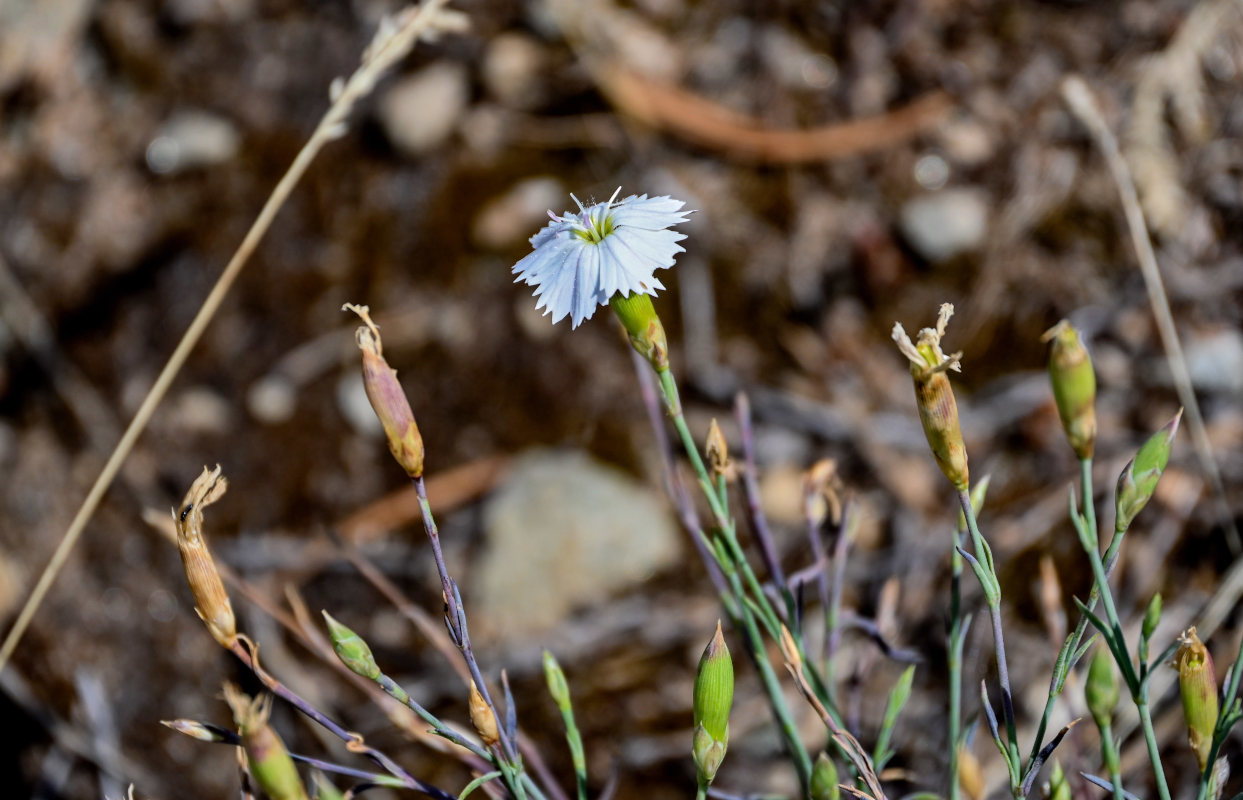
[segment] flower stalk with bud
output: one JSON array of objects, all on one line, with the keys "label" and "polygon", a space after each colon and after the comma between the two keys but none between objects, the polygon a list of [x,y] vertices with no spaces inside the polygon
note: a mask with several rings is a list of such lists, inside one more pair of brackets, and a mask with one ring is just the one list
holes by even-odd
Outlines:
[{"label": "flower stalk with bud", "polygon": [[729,737],[729,716],[732,705],[734,689],[734,673],[732,661],[718,621],[715,633],[700,659],[693,691],[693,758],[697,771],[699,800],[703,799],[725,756]]}]

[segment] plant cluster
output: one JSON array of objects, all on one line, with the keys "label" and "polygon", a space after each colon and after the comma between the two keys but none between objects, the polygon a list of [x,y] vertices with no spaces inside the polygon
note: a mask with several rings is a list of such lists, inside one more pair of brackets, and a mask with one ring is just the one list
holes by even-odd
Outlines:
[{"label": "plant cluster", "polygon": [[[758,676],[802,797],[815,800],[852,796],[880,800],[905,776],[888,773],[899,718],[912,692],[917,657],[890,646],[874,623],[843,610],[841,584],[858,514],[827,460],[809,470],[805,487],[805,514],[813,564],[792,574],[784,570],[759,498],[749,407],[744,395],[736,403],[743,457],[735,459],[715,419],[700,446],[685,419],[666,334],[651,298],[662,286],[653,273],[672,266],[683,236],[671,229],[687,219],[682,203],[667,197],[630,196],[620,200],[614,197],[559,216],[532,238],[533,252],[513,267],[518,280],[529,284],[554,322],[570,315],[574,327],[608,304],[635,350],[638,387],[652,410],[666,467],[666,485],[686,532],[701,558],[734,640]],[[1069,493],[1069,515],[1095,579],[1086,600],[1075,599],[1082,615],[1054,660],[1046,704],[1031,742],[1020,743],[1001,614],[1002,587],[992,549],[978,522],[989,479],[972,483],[950,373],[961,370],[961,353],[945,354],[942,345],[954,309],[946,303],[933,327],[920,330],[913,340],[898,323],[892,337],[910,365],[919,417],[936,462],[952,486],[961,514],[948,548],[952,566],[947,644],[949,680],[944,778],[916,777],[925,797],[957,798],[971,781],[962,756],[971,728],[963,724],[962,653],[972,616],[964,610],[962,576],[968,565],[982,589],[994,647],[999,718],[985,681],[979,687],[983,718],[1006,767],[1011,797],[1029,798],[1054,751],[1077,721],[1051,733],[1048,721],[1073,669],[1094,648],[1085,678],[1086,705],[1100,731],[1102,775],[1084,776],[1117,798],[1128,798],[1112,723],[1121,697],[1136,706],[1158,796],[1170,799],[1151,714],[1149,684],[1156,667],[1172,658],[1177,667],[1189,741],[1199,769],[1198,799],[1221,796],[1228,771],[1218,753],[1240,716],[1239,675],[1232,670],[1220,695],[1209,652],[1192,627],[1153,658],[1149,650],[1162,611],[1159,595],[1151,600],[1135,648],[1128,642],[1109,581],[1127,532],[1151,498],[1170,456],[1180,416],[1149,437],[1117,479],[1112,536],[1103,543],[1093,502],[1092,467],[1096,435],[1095,378],[1090,357],[1076,330],[1064,321],[1048,331],[1051,390],[1068,440],[1080,464],[1079,495]],[[167,724],[184,734],[239,748],[244,793],[284,800],[310,797],[297,765],[314,767],[314,797],[353,797],[374,786],[402,788],[438,798],[464,797],[477,790],[521,800],[563,800],[570,795],[537,762],[502,670],[498,688],[474,654],[462,594],[446,566],[424,482],[424,447],[418,425],[366,306],[347,305],[363,322],[357,333],[364,384],[392,455],[414,485],[440,583],[446,633],[468,678],[464,706],[474,732],[460,730],[431,712],[383,671],[365,640],[325,611],[324,620],[336,655],[348,670],[414,712],[476,776],[454,793],[425,783],[298,695],[261,666],[258,645],[238,630],[229,598],[203,536],[204,510],[226,492],[221,469],[203,471],[174,515],[185,570],[197,611],[215,640],[238,657],[271,693],[254,699],[226,686],[233,727],[181,719]],[[687,737],[697,797],[732,797],[712,787],[727,761],[735,666],[720,622],[698,665]],[[843,631],[859,629],[890,658],[910,662],[892,688],[875,738],[868,748],[843,720],[835,668]],[[289,703],[376,765],[369,771],[289,752],[268,721],[273,696]],[[573,794],[580,800],[591,796],[585,754],[565,676],[552,653],[544,652],[548,691],[560,712],[573,767]],[[823,743],[808,745],[783,689],[791,684],[825,725]],[[732,494],[741,494],[759,559],[753,565],[733,513]],[[1054,760],[1045,790],[1052,797],[1069,797],[1068,777]],[[692,478],[685,481],[661,416],[671,424]],[[343,779],[354,784],[344,793],[333,784]]]}]

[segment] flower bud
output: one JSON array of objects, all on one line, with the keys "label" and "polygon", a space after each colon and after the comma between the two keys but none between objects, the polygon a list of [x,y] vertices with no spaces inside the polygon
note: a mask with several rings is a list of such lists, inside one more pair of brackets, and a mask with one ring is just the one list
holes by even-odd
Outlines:
[{"label": "flower bud", "polygon": [[712,418],[706,440],[705,452],[707,465],[714,475],[718,476],[727,474],[730,464],[729,460],[728,445],[716,419]]},{"label": "flower bud", "polygon": [[693,756],[701,785],[710,785],[724,757],[728,743],[728,725],[734,690],[734,672],[731,658],[718,620],[715,634],[700,659],[693,691],[693,721],[694,727]]},{"label": "flower bud", "polygon": [[374,681],[379,679],[381,672],[367,643],[351,629],[336,620],[325,611],[321,611],[328,626],[334,651],[341,662],[357,675]]},{"label": "flower bud", "polygon": [[1175,663],[1179,673],[1179,683],[1184,715],[1188,730],[1188,740],[1197,757],[1200,773],[1205,772],[1218,716],[1217,688],[1212,657],[1198,636],[1195,627],[1191,627],[1179,637],[1180,647],[1175,657]]},{"label": "flower bud", "polygon": [[374,411],[382,425],[390,452],[411,478],[422,476],[424,465],[424,445],[407,398],[396,376],[396,371],[389,366],[382,354],[382,344],[378,329],[369,316],[369,307],[346,304],[343,308],[354,312],[364,321],[364,327],[357,328],[356,341],[362,353],[364,388]]},{"label": "flower bud", "polygon": [[910,361],[920,419],[931,450],[940,468],[955,488],[962,492],[969,486],[967,459],[953,390],[945,373],[950,370],[960,371],[961,352],[946,357],[939,346],[954,307],[947,303],[940,307],[936,329],[922,328],[914,344],[900,324],[896,322],[891,335],[900,350]]},{"label": "flower bud", "polygon": [[214,639],[225,648],[231,648],[237,640],[236,622],[233,610],[210,551],[203,535],[203,510],[222,496],[227,488],[227,482],[222,476],[221,468],[218,464],[214,470],[205,470],[194,482],[183,500],[180,513],[174,512],[176,522],[178,546],[185,574],[195,602],[195,610]]},{"label": "flower bud", "polygon": [[635,350],[648,361],[657,372],[663,372],[669,370],[668,345],[666,334],[660,319],[655,311],[649,295],[636,292],[624,296],[619,293],[613,295],[610,300],[610,306],[628,334],[631,343]]},{"label": "flower bud", "polygon": [[231,708],[241,737],[241,744],[246,754],[249,770],[262,791],[272,800],[307,800],[308,797],[293,761],[279,736],[268,723],[271,707],[271,695],[251,699],[233,684],[224,684],[224,698]]},{"label": "flower bud", "polygon": [[812,770],[810,781],[810,800],[840,800],[840,790],[838,786],[838,774],[835,763],[822,751],[817,758]]},{"label": "flower bud", "polygon": [[1112,656],[1106,648],[1098,646],[1089,667],[1085,690],[1085,695],[1088,708],[1098,727],[1103,731],[1111,724],[1112,715],[1119,698],[1119,689],[1113,667]]},{"label": "flower bud", "polygon": [[1095,375],[1090,357],[1080,338],[1079,333],[1067,320],[1063,320],[1043,334],[1042,339],[1051,343],[1048,367],[1056,406],[1069,443],[1080,460],[1090,459],[1093,455],[1096,432],[1095,400],[1096,388]]},{"label": "flower bud", "polygon": [[1116,509],[1116,531],[1126,531],[1135,517],[1151,499],[1158,481],[1167,465],[1174,438],[1177,432],[1182,413],[1181,408],[1174,418],[1145,442],[1132,460],[1123,470],[1118,480],[1115,499]]},{"label": "flower bud", "polygon": [[223,729],[215,725],[187,719],[176,719],[174,720],[162,720],[161,724],[171,729],[195,739],[206,742],[236,744],[239,738],[231,731]]},{"label": "flower bud", "polygon": [[485,700],[472,679],[470,688],[469,701],[469,716],[474,727],[484,745],[490,747],[496,744],[499,740],[499,732],[496,717],[492,709]]},{"label": "flower bud", "polygon": [[1052,767],[1049,781],[1045,791],[1045,797],[1049,800],[1071,800],[1072,796],[1071,789],[1059,760],[1055,759]]},{"label": "flower bud", "polygon": [[571,706],[571,701],[569,689],[565,674],[551,652],[546,649],[543,654],[543,667],[548,688],[551,696],[558,708],[563,710]]},{"label": "flower bud", "polygon": [[1142,638],[1146,640],[1151,638],[1159,623],[1162,612],[1162,598],[1159,593],[1154,595],[1147,608],[1142,625]]}]

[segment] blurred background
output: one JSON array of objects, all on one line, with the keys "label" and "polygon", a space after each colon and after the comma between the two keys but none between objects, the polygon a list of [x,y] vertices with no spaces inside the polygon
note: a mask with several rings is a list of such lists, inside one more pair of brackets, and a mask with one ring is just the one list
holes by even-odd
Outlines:
[{"label": "blurred background", "polygon": [[[718,0],[459,1],[471,29],[421,46],[358,107],[346,136],[326,148],[288,201],[138,444],[3,676],[1,773],[13,797],[119,797],[132,781],[140,798],[236,797],[234,754],[159,726],[175,716],[228,723],[220,683],[245,677],[196,620],[176,552],[153,527],[206,464],[222,464],[233,488],[207,515],[214,550],[253,587],[251,600],[233,593],[243,628],[261,642],[266,666],[425,779],[456,792],[470,778],[458,763],[414,743],[261,606],[288,611],[288,591],[356,628],[416,699],[464,724],[467,695],[448,664],[332,544],[331,533],[354,545],[418,606],[438,616],[439,592],[420,523],[363,396],[347,301],[369,304],[418,417],[451,572],[460,580],[485,670],[510,669],[521,723],[569,785],[568,759],[538,665],[541,646],[557,652],[570,677],[596,791],[616,778],[618,798],[682,798],[693,788],[689,725],[693,668],[719,614],[709,583],[660,490],[660,459],[625,344],[607,312],[576,329],[548,323],[509,271],[547,215],[614,192],[672,194],[697,210],[659,301],[695,434],[717,416],[737,447],[732,399],[745,389],[754,409],[762,490],[788,569],[811,563],[802,517],[803,470],[830,457],[862,518],[847,570],[844,602],[922,658],[914,698],[897,732],[893,796],[942,788],[944,649],[952,496],[927,451],[891,325],[930,326],[941,301],[957,305],[945,346],[965,353],[956,385],[974,476],[994,476],[983,523],[1003,570],[1008,638],[1021,718],[1028,726],[1043,705],[1057,619],[1090,579],[1066,515],[1065,486],[1077,473],[1048,391],[1040,333],[1067,315],[1085,332],[1099,374],[1097,480],[1103,517],[1122,464],[1179,407],[1111,176],[1058,90],[1067,74],[1082,74],[1121,141],[1142,199],[1232,512],[1243,509],[1243,240],[1243,108],[1240,4],[1219,0],[1080,2]],[[3,0],[0,14],[0,614],[10,623],[120,434],[259,209],[323,113],[332,79],[351,73],[389,3],[267,0]],[[1217,593],[1233,557],[1211,488],[1184,433],[1156,499],[1132,530],[1116,582],[1124,616],[1134,617],[1156,590],[1167,597],[1162,647]],[[738,795],[796,791],[753,673],[741,659],[731,751],[716,785]],[[888,687],[901,670],[864,639],[847,638],[840,669],[861,739],[871,745]],[[1195,772],[1176,702],[1157,715],[1176,797]],[[294,750],[351,759],[283,707],[275,720]],[[1061,748],[1068,772],[1097,769],[1096,732],[1081,724]],[[983,625],[968,640],[967,686],[987,673],[992,643]],[[1231,614],[1208,642],[1223,674],[1241,635]],[[1147,766],[1132,737],[1123,755],[1133,791],[1146,795]],[[997,754],[984,735],[973,746],[994,789],[1005,785]],[[1040,558],[1060,577],[1061,600],[1041,601]],[[820,724],[805,717],[807,741],[822,747]]]}]

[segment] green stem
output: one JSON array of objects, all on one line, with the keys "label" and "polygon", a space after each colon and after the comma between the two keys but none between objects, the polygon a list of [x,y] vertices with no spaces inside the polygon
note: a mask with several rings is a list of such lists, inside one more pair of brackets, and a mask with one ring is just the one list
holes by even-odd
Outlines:
[{"label": "green stem", "polygon": [[796,726],[775,673],[768,659],[759,630],[749,607],[741,603],[742,586],[735,571],[729,570],[727,576],[742,610],[740,615],[746,637],[746,642],[755,663],[788,752],[794,762],[804,798],[809,796],[811,770],[812,766],[810,758],[802,743]]},{"label": "green stem", "polygon": [[[964,489],[958,490],[958,496],[971,537],[977,560],[987,570],[992,581],[992,588],[984,587],[992,628],[1007,736],[1007,747],[1012,782],[1020,773],[1021,761],[1017,741],[1017,728],[1005,649],[1000,609],[1000,589],[993,566],[991,556],[980,532],[968,490]],[[1013,785],[1011,789],[1017,791],[1019,787]]]},{"label": "green stem", "polygon": [[1120,767],[1120,760],[1118,750],[1113,738],[1112,727],[1107,720],[1100,729],[1102,757],[1110,778],[1114,800],[1124,800],[1124,793],[1122,787],[1122,779]]},{"label": "green stem", "polygon": [[696,800],[706,800],[706,796],[707,786],[701,782],[697,784]]},{"label": "green stem", "polygon": [[1170,800],[1170,796],[1161,762],[1160,755],[1147,698],[1137,699],[1137,706],[1150,759],[1153,766],[1159,797],[1163,800]]},{"label": "green stem", "polygon": [[951,599],[951,620],[947,651],[947,664],[949,675],[948,729],[950,750],[949,759],[949,784],[947,790],[947,800],[959,800],[959,741],[961,733],[962,653],[965,639],[961,615],[961,585],[963,560],[957,549],[958,534],[955,530],[951,559],[952,564]]}]

